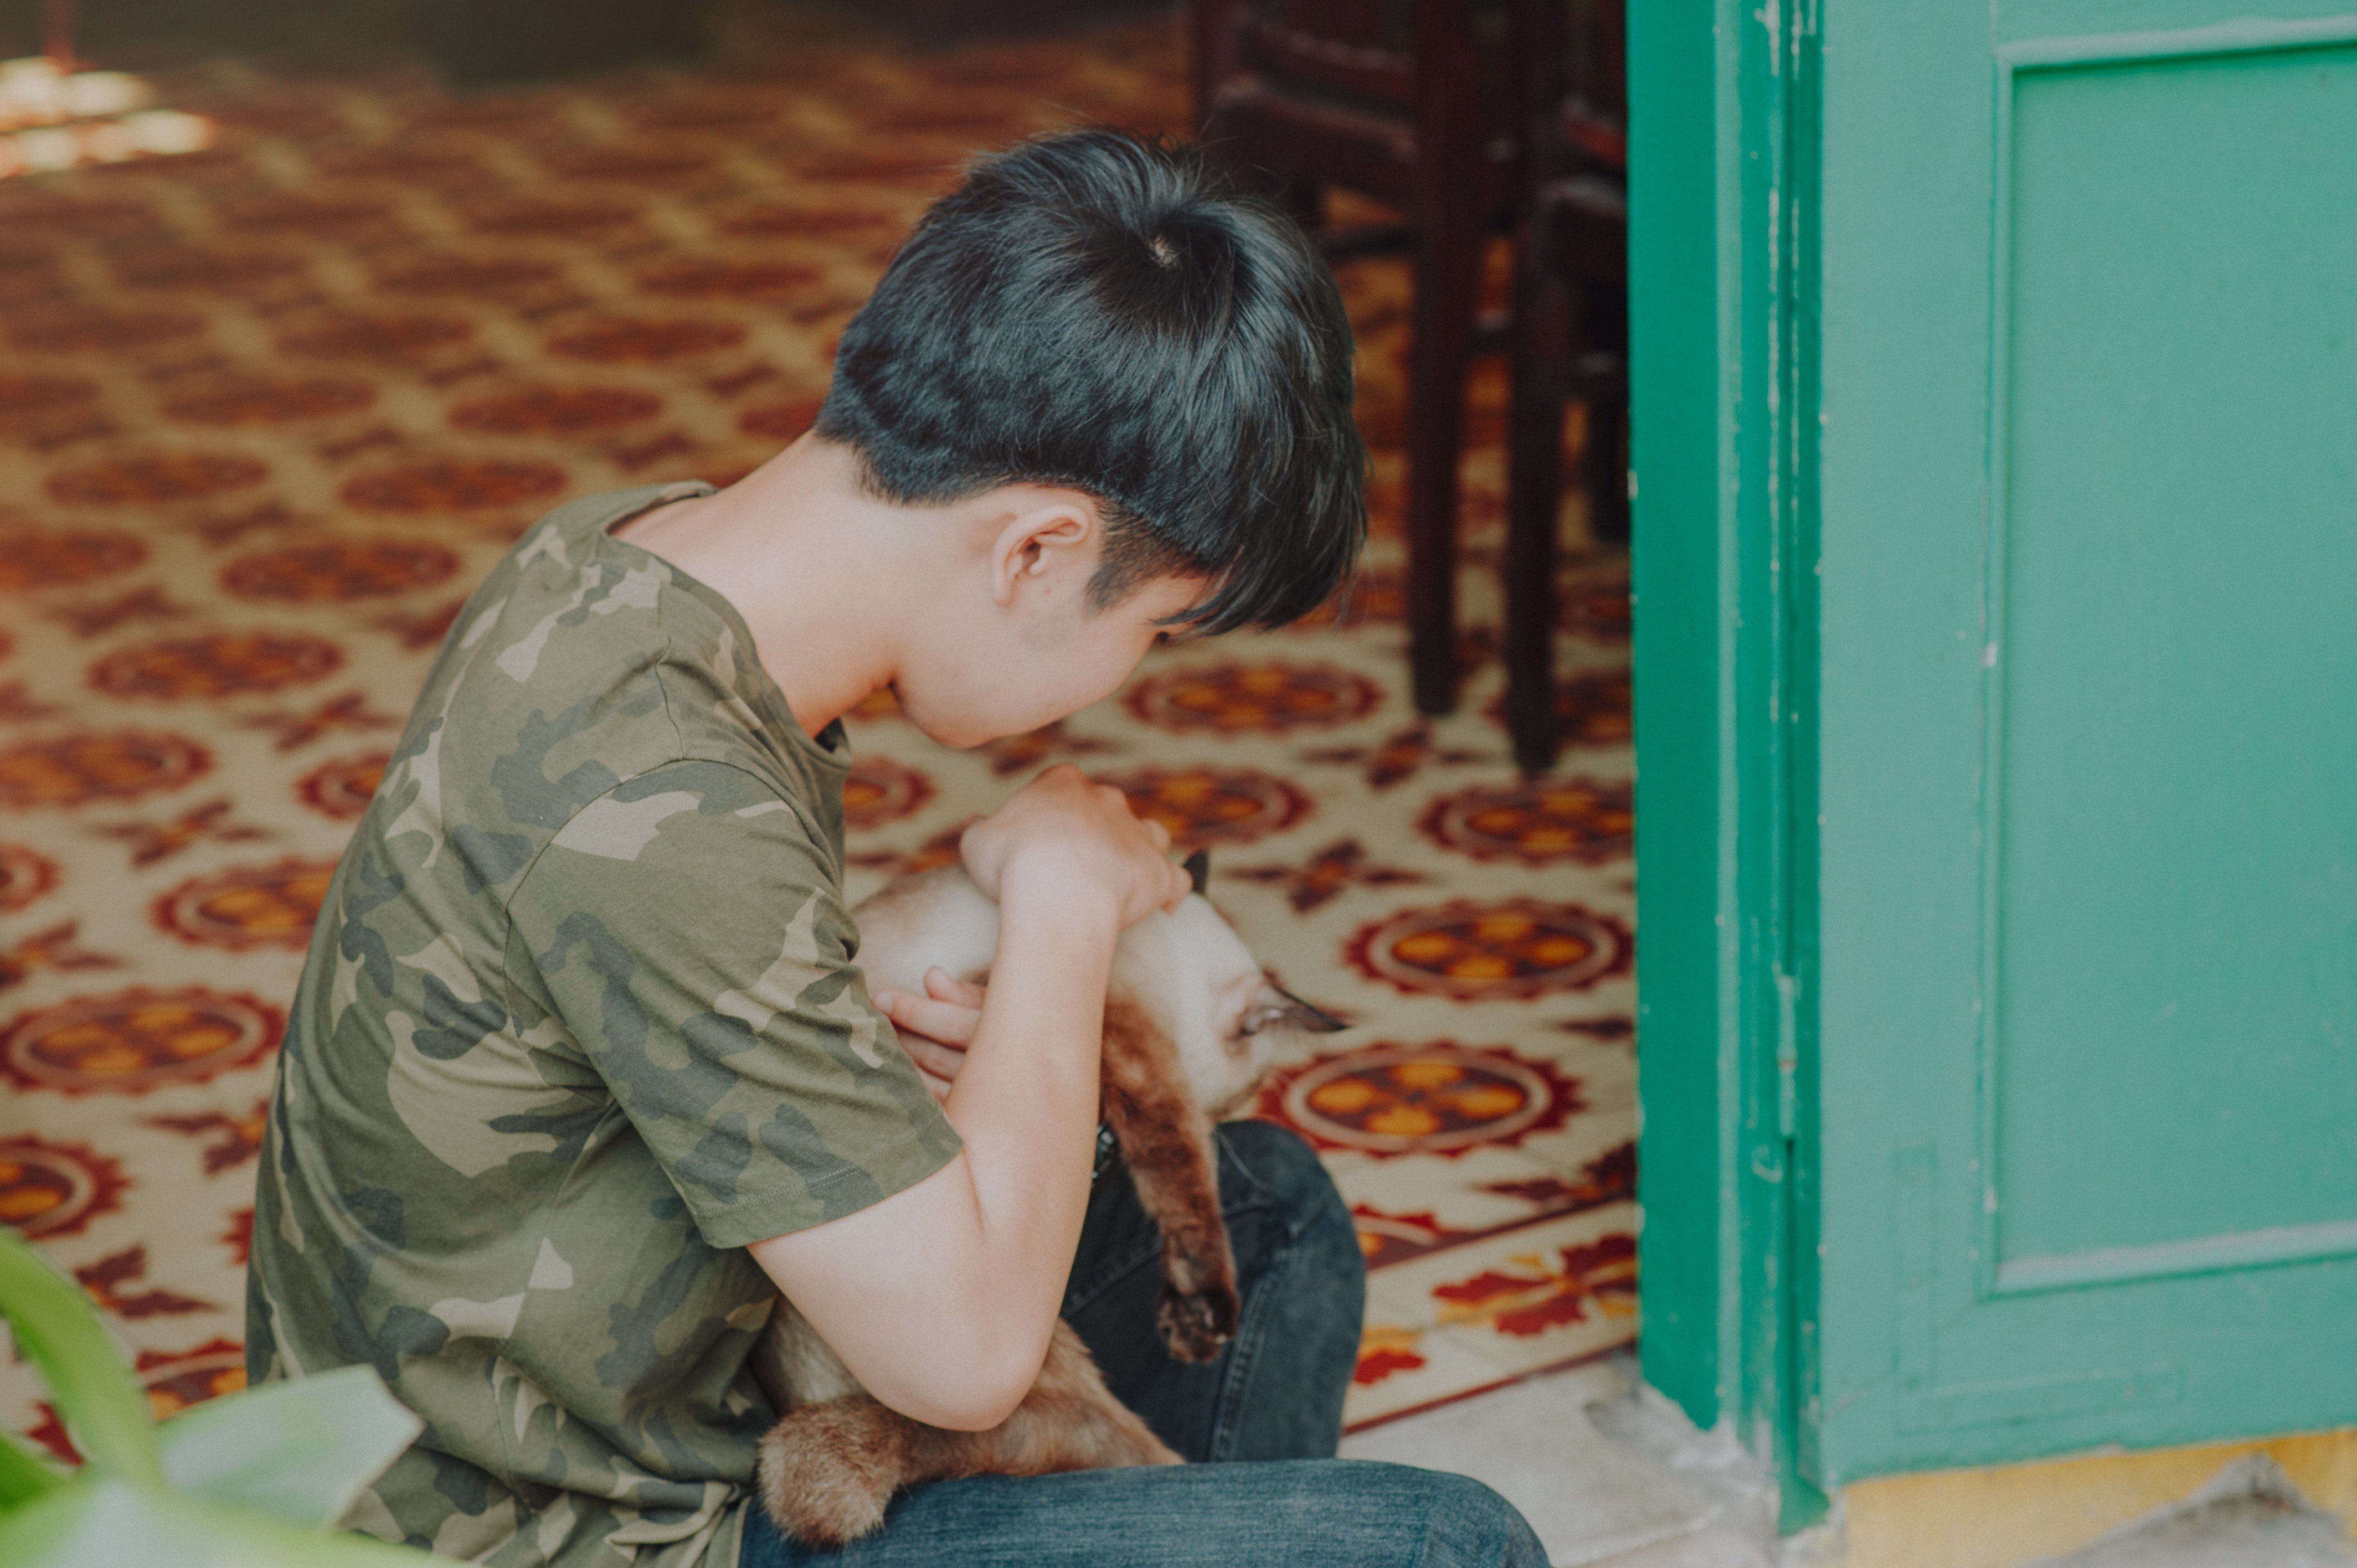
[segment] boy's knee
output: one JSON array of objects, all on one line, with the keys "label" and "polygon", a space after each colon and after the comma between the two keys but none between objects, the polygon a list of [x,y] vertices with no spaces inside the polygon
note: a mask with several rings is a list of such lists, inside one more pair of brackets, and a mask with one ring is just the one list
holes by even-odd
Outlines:
[{"label": "boy's knee", "polygon": [[1425,1561],[1434,1568],[1545,1568],[1548,1559],[1529,1525],[1513,1505],[1486,1484],[1463,1476],[1436,1475],[1440,1486],[1434,1499],[1428,1535],[1434,1549]]},{"label": "boy's knee", "polygon": [[1488,1485],[1466,1476],[1380,1462],[1346,1462],[1344,1469],[1363,1509],[1386,1521],[1383,1531],[1388,1550],[1381,1560],[1411,1563],[1421,1568],[1546,1568],[1546,1554],[1519,1510]]},{"label": "boy's knee", "polygon": [[1420,1479],[1425,1526],[1425,1550],[1417,1561],[1426,1568],[1545,1568],[1548,1559],[1527,1522],[1514,1506],[1487,1484],[1465,1476],[1434,1471],[1413,1471]]}]

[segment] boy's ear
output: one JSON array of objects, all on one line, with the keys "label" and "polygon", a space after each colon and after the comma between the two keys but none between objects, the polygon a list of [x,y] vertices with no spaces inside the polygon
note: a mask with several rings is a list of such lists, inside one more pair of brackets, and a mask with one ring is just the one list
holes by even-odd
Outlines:
[{"label": "boy's ear", "polygon": [[993,544],[991,563],[995,601],[1004,607],[1012,604],[1019,585],[1027,579],[1049,583],[1077,573],[1076,580],[1084,583],[1095,567],[1100,524],[1093,503],[1077,492],[1031,486],[1010,486],[998,492],[1010,502]]}]

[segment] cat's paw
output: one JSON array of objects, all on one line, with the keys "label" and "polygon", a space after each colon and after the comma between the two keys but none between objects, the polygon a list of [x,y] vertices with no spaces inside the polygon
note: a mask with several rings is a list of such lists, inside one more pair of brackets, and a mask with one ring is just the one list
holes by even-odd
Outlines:
[{"label": "cat's paw", "polygon": [[1233,1285],[1217,1281],[1194,1291],[1184,1291],[1166,1283],[1159,1298],[1156,1322],[1167,1348],[1175,1359],[1191,1363],[1213,1360],[1234,1337],[1240,1316],[1240,1304]]},{"label": "cat's paw", "polygon": [[853,1398],[803,1407],[782,1418],[762,1440],[758,1452],[758,1474],[764,1505],[778,1526],[806,1544],[835,1548],[872,1532],[882,1523],[889,1500],[900,1483],[905,1456],[886,1412],[870,1400]]}]

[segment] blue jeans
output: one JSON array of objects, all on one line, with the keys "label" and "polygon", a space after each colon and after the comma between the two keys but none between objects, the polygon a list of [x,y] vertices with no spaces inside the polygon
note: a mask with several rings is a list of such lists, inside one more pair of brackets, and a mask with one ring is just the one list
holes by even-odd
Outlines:
[{"label": "blue jeans", "polygon": [[1520,1514],[1484,1485],[1455,1475],[1333,1458],[1362,1317],[1365,1268],[1350,1214],[1315,1155],[1290,1132],[1262,1122],[1232,1122],[1218,1128],[1222,1203],[1237,1262],[1243,1301],[1238,1334],[1216,1361],[1189,1366],[1168,1357],[1153,1324],[1160,1285],[1159,1235],[1118,1163],[1102,1173],[1092,1194],[1062,1313],[1089,1345],[1114,1391],[1190,1463],[1187,1466],[1098,1470],[1036,1477],[983,1477],[926,1484],[896,1499],[883,1530],[836,1552],[811,1549],[780,1533],[757,1503],[748,1507],[740,1568],[1545,1568],[1545,1554]]}]

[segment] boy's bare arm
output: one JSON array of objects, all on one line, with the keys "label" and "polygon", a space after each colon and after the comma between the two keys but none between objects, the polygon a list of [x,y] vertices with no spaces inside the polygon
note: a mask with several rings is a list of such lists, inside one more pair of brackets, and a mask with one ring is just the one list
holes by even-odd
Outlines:
[{"label": "boy's bare arm", "polygon": [[869,1391],[888,1405],[928,1424],[974,1431],[998,1423],[1030,1388],[1047,1349],[1085,1208],[1098,1112],[1103,999],[1118,932],[1153,909],[1175,906],[1189,889],[1185,872],[1167,860],[1168,833],[1132,816],[1121,795],[1066,768],[1052,769],[967,833],[967,868],[1002,907],[999,944],[980,1022],[944,1107],[966,1144],[952,1163],[918,1185],[845,1218],[755,1245],[749,1251]]}]

